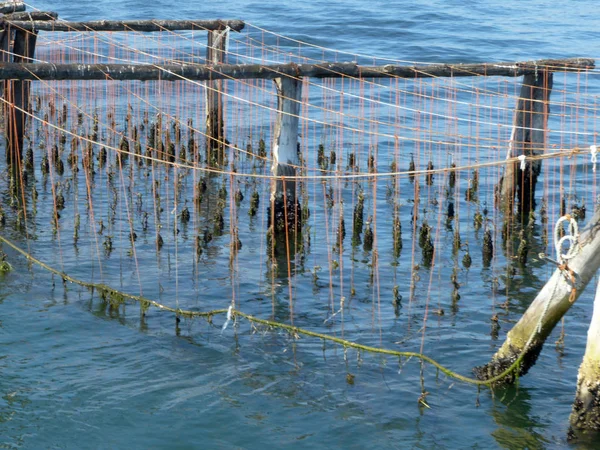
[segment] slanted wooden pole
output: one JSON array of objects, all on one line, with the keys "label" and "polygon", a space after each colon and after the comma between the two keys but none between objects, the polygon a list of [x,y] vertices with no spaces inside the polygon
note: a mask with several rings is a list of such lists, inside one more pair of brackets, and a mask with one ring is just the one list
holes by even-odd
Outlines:
[{"label": "slanted wooden pole", "polygon": [[[225,145],[223,111],[223,96],[222,96],[224,81],[220,79],[207,81],[206,86],[206,105],[207,119],[206,117],[207,161],[210,164],[222,164],[224,157]],[[218,65],[225,62],[225,54],[228,29],[211,31],[208,34],[207,56],[206,58],[209,65]]]},{"label": "slanted wooden pole", "polygon": [[[8,106],[5,112],[5,129],[7,160],[8,164],[15,164],[22,159],[23,140],[26,120],[27,118],[26,112],[29,111],[30,103],[29,95],[30,91],[30,81],[26,80],[8,80],[5,82],[4,97],[7,102]],[[14,34],[13,57],[14,62],[20,63],[28,60],[33,57],[37,38],[37,33],[17,29]],[[7,36],[11,33],[7,31]]]},{"label": "slanted wooden pole", "polygon": [[572,432],[583,431],[591,431],[600,432],[600,281],[596,291],[593,309],[593,313],[589,329],[586,348],[582,363],[580,367],[577,382],[577,391],[570,418]]},{"label": "slanted wooden pole", "polygon": [[298,140],[300,107],[301,103],[302,83],[300,79],[288,77],[274,79],[276,85],[278,102],[278,114],[274,129],[274,136],[272,150],[273,156],[272,173],[276,178],[272,184],[271,205],[272,223],[275,227],[273,231],[277,234],[292,229],[296,229],[300,226],[299,207],[296,195],[296,180],[281,177],[296,177],[296,168],[298,164]]},{"label": "slanted wooden pole", "polygon": [[[505,370],[525,351],[525,355],[519,368],[519,374],[524,376],[535,362],[541,350],[545,340],[559,321],[582,292],[600,267],[600,234],[597,229],[600,225],[600,209],[597,209],[590,221],[579,237],[579,249],[575,256],[568,261],[568,265],[563,271],[557,268],[518,322],[508,333],[505,341],[488,364],[474,369],[476,376],[480,379],[489,379]],[[516,380],[515,375],[511,374],[497,384],[512,383]],[[573,278],[575,282],[575,291],[573,292]],[[533,339],[527,344],[533,334]]]},{"label": "slanted wooden pole", "polygon": [[552,87],[553,76],[552,72],[542,70],[524,75],[519,99],[517,103],[508,157],[513,158],[525,155],[525,169],[521,170],[521,164],[512,162],[507,164],[501,183],[500,192],[503,206],[505,211],[512,211],[515,194],[517,194],[520,216],[523,220],[527,220],[529,211],[535,208],[535,189],[541,169],[541,161],[535,161],[527,160],[528,157],[542,154],[544,149],[549,110],[549,100]]}]

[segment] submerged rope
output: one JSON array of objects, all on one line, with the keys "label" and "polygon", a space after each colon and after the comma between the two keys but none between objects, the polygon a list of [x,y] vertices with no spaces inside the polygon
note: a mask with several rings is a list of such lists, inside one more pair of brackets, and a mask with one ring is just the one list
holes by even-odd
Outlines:
[{"label": "submerged rope", "polygon": [[[450,369],[423,353],[406,351],[401,351],[365,345],[333,336],[312,331],[299,327],[266,319],[262,319],[232,308],[233,307],[208,311],[193,311],[170,307],[140,295],[129,294],[112,288],[105,284],[88,282],[80,280],[60,271],[37,259],[26,251],[22,249],[6,238],[0,235],[0,243],[4,243],[33,263],[46,270],[62,278],[64,283],[69,282],[100,292],[104,299],[107,295],[112,300],[123,302],[127,300],[139,303],[143,313],[151,306],[160,310],[174,313],[178,317],[205,317],[210,321],[214,315],[227,314],[226,324],[233,318],[238,316],[246,319],[250,322],[288,331],[293,336],[304,335],[336,343],[346,348],[352,348],[366,352],[393,356],[419,359],[432,365],[446,375],[450,377],[468,384],[491,387],[518,369],[528,350],[527,345],[516,359],[509,367],[499,374],[486,380],[482,380],[465,376]],[[530,340],[538,333],[536,328],[531,335]]]}]

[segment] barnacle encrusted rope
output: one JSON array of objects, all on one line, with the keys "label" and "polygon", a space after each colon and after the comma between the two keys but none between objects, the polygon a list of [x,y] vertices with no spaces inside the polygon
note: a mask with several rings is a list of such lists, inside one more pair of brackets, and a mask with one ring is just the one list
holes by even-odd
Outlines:
[{"label": "barnacle encrusted rope", "polygon": [[[401,351],[369,346],[333,336],[312,331],[299,327],[256,317],[237,310],[232,307],[202,312],[185,310],[167,306],[143,296],[129,294],[112,288],[104,284],[88,282],[72,277],[65,273],[58,270],[39,260],[4,237],[0,235],[0,243],[4,243],[33,263],[46,270],[62,278],[64,283],[69,282],[97,291],[102,297],[118,304],[128,301],[138,302],[142,311],[146,311],[151,306],[163,311],[174,313],[178,317],[205,317],[210,321],[214,315],[227,314],[227,322],[236,316],[244,318],[253,323],[257,323],[275,329],[287,330],[292,336],[303,335],[313,337],[338,344],[346,348],[352,348],[367,352],[407,358],[416,358],[433,366],[449,377],[470,384],[481,386],[492,386],[519,368],[527,350],[527,346],[513,363],[505,370],[499,374],[487,380],[480,380],[464,376],[444,366],[429,356],[417,352]],[[537,332],[533,331],[530,341]]]}]

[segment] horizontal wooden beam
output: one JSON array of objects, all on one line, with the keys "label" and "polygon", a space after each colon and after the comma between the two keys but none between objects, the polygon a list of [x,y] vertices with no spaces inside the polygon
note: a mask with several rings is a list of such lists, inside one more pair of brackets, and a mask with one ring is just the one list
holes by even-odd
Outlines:
[{"label": "horizontal wooden beam", "polygon": [[245,24],[242,20],[153,20],[111,21],[106,20],[82,22],[52,21],[26,21],[12,20],[8,17],[6,22],[14,27],[30,31],[34,30],[41,31],[59,31],[63,32],[76,31],[139,31],[144,32],[186,30],[201,30],[205,31],[220,30],[224,29],[228,27],[232,30],[238,32],[244,28]]},{"label": "horizontal wooden beam", "polygon": [[11,21],[35,21],[39,20],[43,21],[52,20],[56,20],[58,17],[58,13],[54,12],[33,11],[31,12],[18,12],[12,13],[4,18]]},{"label": "horizontal wooden beam", "polygon": [[325,78],[353,77],[360,78],[418,78],[441,77],[490,76],[503,76],[514,77],[541,71],[580,71],[594,68],[594,60],[577,58],[566,60],[546,60],[535,62],[484,64],[403,66],[361,66],[353,63],[289,64],[262,65],[254,64],[221,64],[217,65],[167,64],[60,64],[38,63],[0,63],[0,79],[41,80],[165,80],[172,81],[184,79],[199,80],[238,79],[273,79],[283,76]]},{"label": "horizontal wooden beam", "polygon": [[25,3],[9,2],[11,3],[0,3],[0,13],[3,14],[9,14],[14,12],[25,11],[26,7]]}]

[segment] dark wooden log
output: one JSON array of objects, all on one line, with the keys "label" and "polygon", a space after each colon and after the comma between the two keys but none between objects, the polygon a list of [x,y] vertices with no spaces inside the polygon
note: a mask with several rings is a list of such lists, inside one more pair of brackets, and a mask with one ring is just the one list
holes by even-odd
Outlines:
[{"label": "dark wooden log", "polygon": [[0,14],[8,14],[21,11],[25,11],[26,7],[25,3],[16,3],[9,2],[11,3],[0,3]]},{"label": "dark wooden log", "polygon": [[[510,159],[524,155],[528,157],[542,154],[545,147],[545,139],[549,110],[549,102],[553,81],[553,73],[545,71],[525,75],[516,109],[510,147],[508,153]],[[519,214],[522,220],[528,220],[529,211],[535,208],[535,189],[541,168],[541,161],[526,161],[524,170],[520,170],[520,163],[508,163],[503,176],[500,191],[503,204],[505,211],[512,211],[513,202],[516,192],[519,202]]]},{"label": "dark wooden log", "polygon": [[56,20],[58,17],[58,13],[54,12],[33,11],[31,12],[16,12],[9,15],[4,18],[13,21],[32,21],[40,20],[44,21],[51,20]]},{"label": "dark wooden log", "polygon": [[66,32],[75,31],[138,31],[143,32],[189,30],[202,30],[207,31],[229,29],[238,32],[244,28],[245,24],[242,20],[158,20],[154,19],[150,20],[114,21],[102,20],[98,21],[78,22],[56,21],[27,21],[11,20],[8,17],[8,22],[11,26],[26,30]]},{"label": "dark wooden log", "polygon": [[[224,159],[225,144],[223,110],[223,97],[222,95],[224,82],[223,79],[211,80],[206,83],[206,140],[207,162],[221,164]],[[226,43],[228,30],[216,30],[208,32],[208,40],[206,60],[208,64],[214,65],[218,65],[225,62],[225,55]]]},{"label": "dark wooden log", "polygon": [[[513,63],[521,64],[520,68],[499,67],[486,73],[482,70],[478,73],[471,71],[447,70],[448,65],[416,66],[406,67],[392,71],[385,69],[390,66],[361,66],[351,63],[293,64],[295,63],[266,65],[252,64],[224,64],[217,66],[212,65],[170,64],[157,65],[143,64],[136,65],[126,64],[26,64],[22,65],[13,63],[0,65],[0,79],[81,80],[168,80],[172,81],[184,78],[195,80],[238,79],[275,79],[283,76],[325,78],[351,77],[374,78],[394,78],[399,77],[410,78],[483,75],[490,76],[519,76],[536,72],[535,63]],[[570,60],[556,60],[553,64],[547,63],[546,67],[554,71],[582,71],[595,68],[594,60],[577,58]]]},{"label": "dark wooden log", "polygon": [[[5,83],[4,97],[8,104],[8,108],[5,112],[5,130],[7,161],[10,165],[18,166],[18,162],[22,160],[23,141],[25,125],[30,104],[29,97],[31,80],[10,80]],[[13,51],[13,60],[18,63],[25,61],[33,57],[35,49],[37,34],[17,29],[15,31]]]}]

